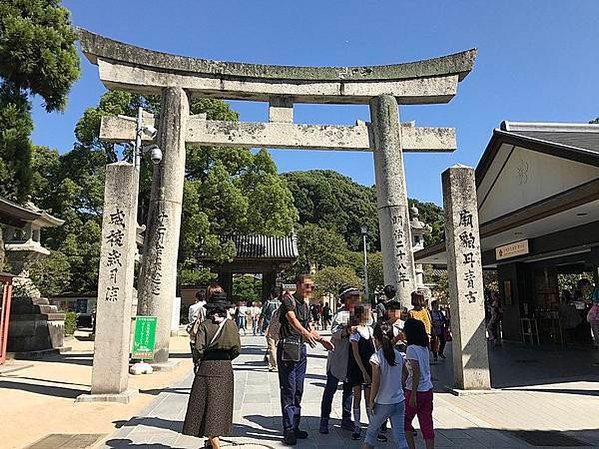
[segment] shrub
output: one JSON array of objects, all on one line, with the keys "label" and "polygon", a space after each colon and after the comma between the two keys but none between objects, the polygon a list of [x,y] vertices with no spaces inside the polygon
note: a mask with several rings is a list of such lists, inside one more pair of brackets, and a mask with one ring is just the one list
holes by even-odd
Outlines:
[{"label": "shrub", "polygon": [[70,336],[74,334],[77,327],[77,314],[74,312],[70,311],[65,313],[65,321],[64,330],[65,336]]}]

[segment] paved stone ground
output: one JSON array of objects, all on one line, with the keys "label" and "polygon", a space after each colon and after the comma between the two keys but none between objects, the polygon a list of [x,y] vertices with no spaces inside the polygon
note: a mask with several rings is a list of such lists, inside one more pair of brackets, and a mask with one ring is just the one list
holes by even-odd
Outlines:
[{"label": "paved stone ground", "polygon": [[[532,374],[525,374],[526,380],[517,390],[503,390],[493,394],[456,397],[446,393],[436,393],[434,415],[437,434],[436,448],[510,448],[555,447],[599,447],[599,383],[577,379],[549,385],[529,385]],[[256,337],[243,337],[243,353],[235,363],[235,387],[234,436],[225,439],[223,446],[282,448],[277,375],[266,370],[262,361],[264,348],[263,339]],[[192,378],[190,374],[184,381],[161,392],[149,407],[127,423],[104,443],[103,448],[198,448],[203,446],[203,440],[183,436],[179,433],[186,408]],[[303,404],[303,428],[311,434],[309,439],[298,443],[297,447],[303,449],[358,448],[360,443],[351,440],[349,432],[339,429],[340,407],[340,391],[334,401],[334,425],[329,435],[319,435],[318,430],[320,401],[325,381],[326,352],[317,348],[309,352],[308,373]],[[438,388],[444,381],[451,364],[449,359],[432,367]],[[516,436],[515,431],[520,437],[537,439],[533,446]],[[577,438],[579,442],[558,441],[569,436]],[[391,442],[377,446],[383,448],[395,447]],[[506,357],[505,353],[500,353],[499,359]],[[517,380],[518,371],[511,375]]]}]

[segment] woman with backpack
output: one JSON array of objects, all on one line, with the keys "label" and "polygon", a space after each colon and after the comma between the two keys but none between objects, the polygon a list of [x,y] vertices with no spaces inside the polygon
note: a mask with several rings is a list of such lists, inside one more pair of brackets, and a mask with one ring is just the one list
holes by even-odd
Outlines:
[{"label": "woman with backpack", "polygon": [[207,317],[199,327],[195,340],[195,349],[199,357],[194,381],[192,386],[182,433],[194,437],[207,437],[206,448],[220,449],[220,436],[228,435],[232,430],[234,387],[234,376],[231,362],[240,354],[241,346],[240,337],[236,324],[228,318],[227,310],[230,305],[224,293],[216,293],[205,306]]}]

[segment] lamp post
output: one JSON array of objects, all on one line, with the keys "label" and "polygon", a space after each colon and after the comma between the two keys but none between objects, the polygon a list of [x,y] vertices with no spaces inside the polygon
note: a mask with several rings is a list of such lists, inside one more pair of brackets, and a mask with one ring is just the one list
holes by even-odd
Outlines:
[{"label": "lamp post", "polygon": [[367,242],[368,228],[364,224],[361,228],[361,232],[363,244],[364,268],[364,287],[365,295],[368,301],[370,299],[369,295],[368,274],[368,265],[367,246]]}]

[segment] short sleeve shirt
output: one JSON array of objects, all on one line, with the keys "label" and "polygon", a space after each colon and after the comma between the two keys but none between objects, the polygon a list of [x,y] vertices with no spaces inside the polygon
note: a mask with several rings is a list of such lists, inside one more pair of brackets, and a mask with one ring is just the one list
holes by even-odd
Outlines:
[{"label": "short sleeve shirt", "polygon": [[287,313],[291,311],[295,312],[297,318],[303,327],[307,329],[310,318],[310,312],[308,304],[295,295],[291,296],[284,295],[282,300],[280,318],[281,327],[280,332],[280,337],[285,338],[293,336],[299,337],[300,335],[296,329],[291,324],[287,318]]},{"label": "short sleeve shirt", "polygon": [[374,402],[381,404],[396,404],[404,401],[404,393],[402,383],[402,374],[404,362],[403,355],[397,350],[394,351],[395,355],[395,365],[393,366],[388,363],[385,357],[382,349],[380,349],[370,357],[370,363],[378,366],[380,374],[380,383],[378,392]]},{"label": "short sleeve shirt", "polygon": [[413,360],[418,362],[420,374],[420,378],[417,391],[420,392],[425,392],[431,390],[433,386],[431,375],[429,357],[429,352],[428,348],[416,345],[411,345],[407,347],[406,353],[407,365],[409,375],[406,382],[406,389],[411,390],[413,389],[413,371],[409,361]]}]

